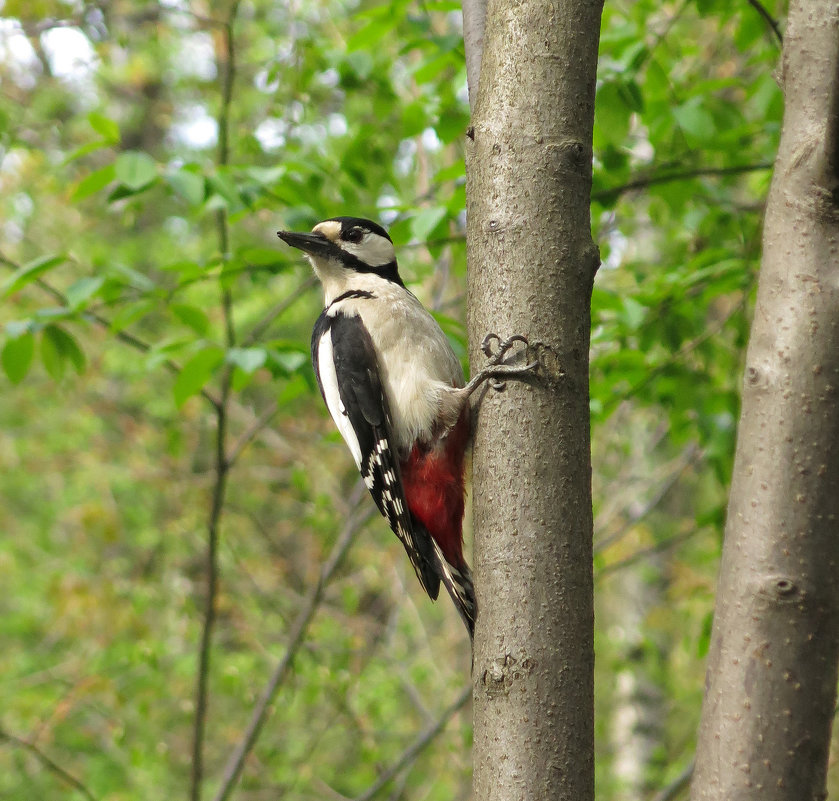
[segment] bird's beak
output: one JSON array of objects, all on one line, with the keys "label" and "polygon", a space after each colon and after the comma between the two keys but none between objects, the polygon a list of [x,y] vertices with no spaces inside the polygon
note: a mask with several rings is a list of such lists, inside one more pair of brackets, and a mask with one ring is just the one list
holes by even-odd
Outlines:
[{"label": "bird's beak", "polygon": [[279,238],[292,247],[298,248],[308,254],[316,256],[324,256],[328,255],[332,248],[332,242],[326,238],[323,234],[307,233],[300,233],[285,231],[278,231],[277,234]]}]

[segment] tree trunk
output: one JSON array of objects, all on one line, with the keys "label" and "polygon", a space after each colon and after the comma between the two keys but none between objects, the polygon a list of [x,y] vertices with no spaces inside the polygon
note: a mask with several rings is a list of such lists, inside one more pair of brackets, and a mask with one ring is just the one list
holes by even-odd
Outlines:
[{"label": "tree trunk", "polygon": [[786,106],[780,147],[767,207],[759,288],[747,359],[743,401],[712,638],[692,795],[693,799],[800,801],[825,798],[827,755],[835,702],[839,648],[839,291],[839,118],[839,8],[835,0],[793,0],[785,39],[783,72]]},{"label": "tree trunk", "polygon": [[589,210],[594,99],[601,2],[526,0],[517,3],[489,0],[479,85],[467,147],[468,304],[472,367],[476,370],[485,362],[479,347],[485,333],[524,334],[549,346],[539,380],[526,384],[508,382],[505,392],[487,391],[482,399],[475,432],[473,493],[478,615],[474,647],[474,787],[476,800],[561,799],[584,801],[593,798],[593,626],[588,365],[591,287],[599,259],[590,235]]}]

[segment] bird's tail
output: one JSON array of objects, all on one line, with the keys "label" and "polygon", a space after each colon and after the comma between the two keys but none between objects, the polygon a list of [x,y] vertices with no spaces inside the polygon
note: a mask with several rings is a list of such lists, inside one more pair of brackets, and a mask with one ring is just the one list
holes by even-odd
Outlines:
[{"label": "bird's tail", "polygon": [[436,541],[432,539],[440,578],[465,624],[472,642],[473,637],[477,608],[471,570],[465,562],[458,569],[448,562]]}]

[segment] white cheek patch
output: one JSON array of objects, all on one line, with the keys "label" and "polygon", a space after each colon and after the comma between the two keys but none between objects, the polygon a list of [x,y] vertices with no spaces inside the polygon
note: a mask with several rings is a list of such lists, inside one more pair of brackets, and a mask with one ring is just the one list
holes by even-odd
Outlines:
[{"label": "white cheek patch", "polygon": [[355,256],[364,263],[374,267],[380,267],[395,261],[395,250],[393,244],[386,238],[374,233],[370,232],[365,234],[361,242],[355,243],[342,241],[340,245],[343,250]]}]

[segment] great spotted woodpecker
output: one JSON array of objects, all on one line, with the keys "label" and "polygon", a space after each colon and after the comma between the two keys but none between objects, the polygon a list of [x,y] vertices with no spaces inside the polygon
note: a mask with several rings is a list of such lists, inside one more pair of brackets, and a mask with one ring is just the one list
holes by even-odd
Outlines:
[{"label": "great spotted woodpecker", "polygon": [[472,637],[477,610],[471,572],[463,554],[462,529],[465,489],[465,455],[470,436],[470,395],[485,379],[518,376],[533,368],[494,363],[465,385],[460,364],[440,326],[403,283],[399,275],[393,243],[385,229],[370,220],[338,216],[317,224],[311,233],[277,232],[282,241],[305,252],[324,288],[324,308],[315,325],[312,337],[312,356],[319,387],[332,418],[343,437],[378,508],[404,546],[422,586],[432,599],[436,599],[442,581]]}]

